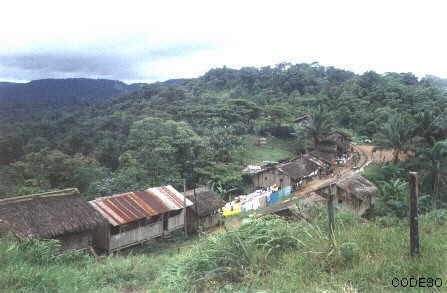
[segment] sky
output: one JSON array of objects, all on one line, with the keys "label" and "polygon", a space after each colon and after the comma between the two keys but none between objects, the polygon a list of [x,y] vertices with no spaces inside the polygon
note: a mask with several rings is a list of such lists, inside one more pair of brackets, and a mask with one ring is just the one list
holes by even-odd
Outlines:
[{"label": "sky", "polygon": [[0,81],[25,82],[36,79],[81,77],[115,79],[129,83],[162,81],[175,78],[190,78],[202,75],[212,68],[225,66],[233,68],[274,65],[282,62],[301,63],[318,62],[322,65],[347,69],[358,73],[373,70],[379,73],[392,72],[412,72],[420,77],[429,74],[447,78],[446,38],[444,31],[447,26],[446,1],[378,0],[371,1],[357,0],[264,1],[260,0],[189,1],[133,1],[97,0],[55,1],[43,0],[35,1],[9,0],[2,3],[2,14],[0,18]]}]

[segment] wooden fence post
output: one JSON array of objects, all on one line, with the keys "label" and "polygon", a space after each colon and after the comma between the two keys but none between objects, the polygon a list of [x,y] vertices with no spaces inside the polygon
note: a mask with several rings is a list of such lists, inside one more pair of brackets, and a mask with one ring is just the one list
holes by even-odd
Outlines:
[{"label": "wooden fence post", "polygon": [[187,223],[187,209],[186,192],[186,179],[184,179],[184,184],[183,188],[184,194],[183,193],[184,199],[184,229],[186,238],[188,238]]},{"label": "wooden fence post", "polygon": [[327,201],[328,221],[328,232],[330,244],[330,248],[334,248],[334,227],[335,223],[334,218],[334,207],[333,203],[335,194],[335,190],[336,186],[335,183],[331,183],[329,187],[329,193]]},{"label": "wooden fence post", "polygon": [[420,253],[419,239],[418,224],[418,205],[417,201],[419,190],[419,183],[418,176],[417,172],[410,172],[410,203],[409,214],[410,236],[410,252],[411,256],[419,255]]}]

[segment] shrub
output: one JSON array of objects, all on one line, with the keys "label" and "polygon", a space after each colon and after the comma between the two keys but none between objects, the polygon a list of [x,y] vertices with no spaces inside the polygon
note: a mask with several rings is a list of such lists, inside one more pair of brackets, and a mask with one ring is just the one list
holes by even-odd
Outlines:
[{"label": "shrub", "polygon": [[443,225],[447,224],[447,209],[436,209],[438,210],[434,210],[420,217],[423,223],[426,222],[435,224],[439,225]]},{"label": "shrub", "polygon": [[240,282],[246,274],[264,274],[270,271],[266,263],[275,259],[278,254],[294,249],[298,249],[304,247],[307,240],[322,236],[319,228],[304,222],[290,223],[276,216],[266,216],[266,217],[254,219],[248,223],[242,224],[239,228],[208,235],[201,239],[197,245],[193,247],[189,254],[184,255],[178,263],[170,265],[168,269],[162,274],[161,281],[168,286],[170,290],[181,292],[189,291],[196,292],[202,292],[206,290],[216,290],[223,287],[227,284]]}]

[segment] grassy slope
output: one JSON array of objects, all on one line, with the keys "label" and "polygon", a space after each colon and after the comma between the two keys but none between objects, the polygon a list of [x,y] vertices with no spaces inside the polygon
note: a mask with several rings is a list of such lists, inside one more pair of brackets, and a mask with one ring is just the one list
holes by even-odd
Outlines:
[{"label": "grassy slope", "polygon": [[[160,271],[164,269],[167,263],[174,261],[179,255],[196,241],[197,237],[187,240],[179,240],[175,242],[161,245],[156,243],[149,243],[144,246],[125,251],[120,254],[96,258],[86,255],[69,257],[64,260],[49,260],[46,256],[40,257],[38,256],[46,253],[44,249],[35,249],[24,252],[16,250],[8,243],[0,240],[0,292],[60,292],[66,293],[77,292],[81,293],[92,292],[139,292],[154,291],[154,281],[159,277]],[[164,292],[159,286],[156,292]]]},{"label": "grassy slope", "polygon": [[296,141],[290,140],[281,139],[274,137],[267,137],[267,145],[257,146],[258,137],[254,135],[243,135],[243,144],[246,149],[244,153],[238,155],[236,159],[239,161],[243,161],[246,164],[265,161],[275,161],[293,156],[294,145],[296,145]]},{"label": "grassy slope", "polygon": [[[373,222],[362,223],[340,213],[336,233],[337,249],[329,254],[327,249],[328,243],[323,234],[313,233],[310,229],[312,235],[306,236],[302,229],[293,223],[271,226],[265,233],[283,236],[288,233],[302,242],[294,249],[279,249],[279,253],[265,259],[266,252],[252,246],[248,254],[252,255],[250,266],[244,266],[234,265],[233,269],[238,270],[239,282],[235,282],[228,279],[213,279],[206,281],[206,288],[225,287],[219,292],[397,292],[427,292],[423,290],[394,289],[391,285],[392,278],[405,276],[438,277],[443,278],[444,286],[439,292],[445,292],[447,288],[447,235],[446,224],[442,225],[435,224],[423,216],[420,224],[422,257],[413,259],[408,256],[408,227],[404,220],[397,226],[383,227]],[[186,292],[181,283],[189,279],[184,275],[202,267],[204,262],[214,263],[215,257],[230,256],[231,251],[240,250],[229,246],[225,241],[230,235],[220,231],[214,239],[189,240],[185,242],[168,244],[163,250],[148,246],[134,250],[129,254],[101,258],[97,260],[87,257],[61,262],[33,263],[23,254],[7,248],[6,242],[0,242],[0,292]],[[352,268],[343,255],[343,249],[347,247],[353,248],[354,255]],[[237,230],[229,233],[243,239],[245,233],[255,233],[246,228],[246,232]],[[324,230],[325,223],[324,213],[317,225]],[[217,251],[212,255],[206,254],[215,247]],[[198,292],[210,292],[201,288]],[[177,247],[182,247],[179,255]]]},{"label": "grassy slope", "polygon": [[[422,225],[422,237],[421,241],[422,253],[421,258],[411,258],[408,254],[409,248],[408,229],[404,223],[397,227],[383,228],[373,223],[344,226],[344,231],[339,233],[337,239],[339,247],[349,246],[354,247],[355,255],[352,268],[346,264],[341,253],[329,258],[324,252],[325,242],[316,243],[301,253],[291,252],[286,253],[279,259],[278,263],[267,278],[258,278],[252,283],[254,287],[266,289],[270,292],[420,292],[426,292],[426,288],[412,291],[407,288],[394,288],[391,284],[393,277],[440,277],[446,283],[447,269],[447,233],[444,227],[432,225]],[[447,287],[445,283],[440,292],[447,292]]]}]

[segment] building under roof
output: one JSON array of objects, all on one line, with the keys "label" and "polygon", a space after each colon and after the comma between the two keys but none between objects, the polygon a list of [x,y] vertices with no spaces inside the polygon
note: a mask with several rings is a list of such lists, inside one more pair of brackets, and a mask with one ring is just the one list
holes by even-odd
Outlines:
[{"label": "building under roof", "polygon": [[282,172],[286,174],[294,181],[300,180],[307,177],[318,169],[318,165],[311,161],[304,158],[301,158],[294,161],[279,165],[278,166],[278,167]]},{"label": "building under roof", "polygon": [[[357,174],[350,174],[352,175],[345,176],[335,182],[336,190],[334,201],[339,208],[347,208],[352,210],[359,215],[362,215],[367,209],[371,207],[372,199],[378,192],[378,188],[371,182],[365,178]],[[327,197],[330,192],[330,183],[328,183],[319,187],[315,192],[322,196]]]},{"label": "building under roof", "polygon": [[301,158],[295,157],[256,172],[248,174],[252,185],[256,189],[263,187],[269,187],[276,184],[280,188],[292,186],[296,184],[301,180],[309,178],[313,175],[315,175],[317,171],[320,167],[318,163],[320,161],[316,158],[308,159],[310,158],[304,156]]},{"label": "building under roof", "polygon": [[185,195],[195,204],[189,208],[188,215],[188,223],[189,230],[194,231],[200,228],[206,228],[217,225],[220,218],[221,220],[220,208],[226,204],[219,195],[205,187],[200,187],[193,190],[189,190],[185,192]]},{"label": "building under roof", "polygon": [[142,191],[134,191],[108,196],[98,198],[89,202],[93,208],[97,210],[104,218],[108,223],[99,227],[96,232],[95,238],[96,246],[109,252],[134,245],[184,227],[184,208],[194,205],[191,201],[186,198],[172,186],[168,185],[166,186],[150,188]]},{"label": "building under roof", "polygon": [[61,241],[62,249],[85,249],[90,247],[92,243],[93,230],[104,222],[101,216],[88,203],[76,188],[68,189],[17,197],[7,198],[0,200],[0,227],[4,230],[10,231],[20,238],[32,238],[57,239]]}]

